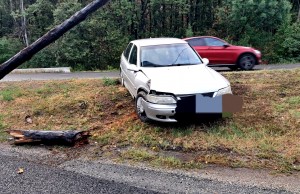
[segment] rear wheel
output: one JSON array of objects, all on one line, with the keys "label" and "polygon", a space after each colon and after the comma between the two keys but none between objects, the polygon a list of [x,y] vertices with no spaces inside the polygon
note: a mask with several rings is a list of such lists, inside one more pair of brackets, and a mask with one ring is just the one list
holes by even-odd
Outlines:
[{"label": "rear wheel", "polygon": [[242,70],[249,70],[253,69],[254,65],[255,67],[256,61],[256,60],[254,56],[250,54],[244,54],[239,58],[238,65]]},{"label": "rear wheel", "polygon": [[139,118],[142,122],[149,122],[150,120],[147,116],[143,105],[142,100],[144,100],[146,96],[146,93],[142,91],[140,92],[139,92],[136,98],[135,104],[136,112]]}]

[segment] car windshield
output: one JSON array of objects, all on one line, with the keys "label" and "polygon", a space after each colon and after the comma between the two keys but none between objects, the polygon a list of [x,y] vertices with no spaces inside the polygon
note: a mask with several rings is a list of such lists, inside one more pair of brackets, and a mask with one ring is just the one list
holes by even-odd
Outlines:
[{"label": "car windshield", "polygon": [[141,66],[144,67],[157,67],[174,66],[189,65],[193,65],[202,64],[202,62],[200,58],[188,44],[171,44],[167,45],[163,45],[145,46],[141,48]]}]

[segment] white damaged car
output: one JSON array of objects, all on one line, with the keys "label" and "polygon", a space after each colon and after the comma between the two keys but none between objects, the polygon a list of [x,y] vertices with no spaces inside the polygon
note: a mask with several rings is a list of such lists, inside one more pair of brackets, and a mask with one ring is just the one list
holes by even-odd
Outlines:
[{"label": "white damaged car", "polygon": [[131,41],[121,56],[120,69],[120,74],[122,85],[126,87],[135,100],[136,111],[140,119],[145,122],[152,120],[167,122],[176,122],[180,115],[204,113],[218,113],[222,112],[222,103],[220,100],[208,101],[204,99],[218,99],[217,97],[226,94],[232,94],[231,87],[229,81],[220,74],[207,66],[209,61],[200,57],[190,46],[186,41],[175,38],[150,38]]}]

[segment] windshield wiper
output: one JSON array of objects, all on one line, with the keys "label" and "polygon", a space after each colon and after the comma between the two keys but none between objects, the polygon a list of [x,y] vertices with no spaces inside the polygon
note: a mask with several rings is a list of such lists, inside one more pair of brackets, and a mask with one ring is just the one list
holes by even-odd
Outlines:
[{"label": "windshield wiper", "polygon": [[195,65],[197,64],[185,63],[181,63],[183,64],[177,63],[179,64],[174,64],[164,65],[167,66],[184,66],[191,65]]}]

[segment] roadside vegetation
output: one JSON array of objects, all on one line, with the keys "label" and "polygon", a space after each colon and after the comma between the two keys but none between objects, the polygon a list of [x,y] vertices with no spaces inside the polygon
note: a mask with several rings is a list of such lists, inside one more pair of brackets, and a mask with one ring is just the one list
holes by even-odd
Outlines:
[{"label": "roadside vegetation", "polygon": [[[90,149],[83,151],[92,158],[106,157],[120,161],[145,162],[155,166],[166,166],[174,168],[200,168],[210,165],[218,165],[235,167],[266,168],[284,172],[291,172],[300,169],[300,100],[299,96],[300,88],[300,69],[295,70],[283,70],[221,73],[230,80],[234,94],[242,97],[244,102],[243,111],[235,114],[230,118],[214,121],[193,121],[182,124],[169,124],[159,123],[145,124],[140,122],[135,114],[133,101],[127,90],[117,83],[117,80],[107,78],[103,80],[96,79],[59,81],[0,82],[0,141],[5,141],[7,137],[5,130],[14,129],[61,130],[77,129],[90,131],[92,135]],[[32,117],[32,123],[26,123],[25,117]],[[75,152],[78,148],[72,148]]]}]

